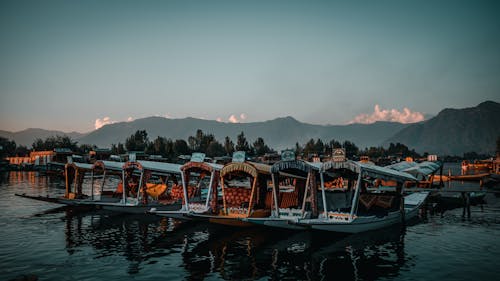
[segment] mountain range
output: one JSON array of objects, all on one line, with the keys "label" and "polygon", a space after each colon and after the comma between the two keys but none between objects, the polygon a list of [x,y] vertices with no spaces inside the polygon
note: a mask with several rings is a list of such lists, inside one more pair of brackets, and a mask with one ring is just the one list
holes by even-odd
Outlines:
[{"label": "mountain range", "polygon": [[399,142],[404,144],[420,153],[426,152],[441,155],[461,155],[466,152],[474,151],[480,153],[491,154],[495,152],[496,139],[500,136],[500,103],[488,101],[482,103],[475,107],[460,109],[444,109],[437,115],[423,122],[411,124],[404,124],[393,122],[377,122],[370,124],[329,125],[318,125],[303,123],[298,121],[292,117],[279,118],[262,122],[240,123],[227,123],[193,118],[173,119],[158,117],[149,117],[127,122],[109,124],[87,134],[83,134],[75,132],[69,133],[39,129],[29,129],[18,132],[0,131],[0,136],[13,140],[18,144],[31,146],[35,138],[43,138],[55,135],[66,135],[82,144],[94,144],[100,147],[110,147],[111,144],[124,143],[126,138],[138,130],[146,130],[151,141],[159,136],[175,139],[186,139],[194,135],[199,128],[205,133],[213,134],[221,143],[227,135],[236,143],[236,136],[243,131],[250,144],[259,137],[263,138],[268,146],[278,150],[294,147],[296,142],[303,144],[312,139],[321,139],[325,142],[335,139],[342,142],[346,140],[353,142],[362,149],[373,146],[387,146],[391,143]]}]

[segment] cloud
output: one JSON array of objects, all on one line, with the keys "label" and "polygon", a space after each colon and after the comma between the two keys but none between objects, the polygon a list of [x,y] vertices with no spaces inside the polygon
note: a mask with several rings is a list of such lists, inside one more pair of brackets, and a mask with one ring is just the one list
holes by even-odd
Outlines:
[{"label": "cloud", "polygon": [[129,116],[127,119],[127,122],[130,122],[134,121],[134,118]]},{"label": "cloud", "polygon": [[424,114],[419,112],[413,112],[405,106],[402,111],[395,109],[381,109],[377,103],[374,107],[374,112],[370,114],[361,114],[357,116],[352,120],[348,122],[349,124],[356,123],[368,124],[373,123],[377,121],[387,121],[403,123],[412,123],[419,122],[425,120]]},{"label": "cloud", "polygon": [[229,122],[232,123],[239,123],[239,121],[237,117],[233,114],[234,115],[231,115],[228,119]]},{"label": "cloud", "polygon": [[94,125],[96,130],[104,126],[105,125],[116,123],[116,121],[112,121],[110,118],[110,117],[107,116],[101,119],[99,118],[98,117],[95,121]]},{"label": "cloud", "polygon": [[217,117],[216,120],[218,122],[223,122],[222,118],[221,117]]},{"label": "cloud", "polygon": [[234,115],[234,114],[229,117],[228,120],[231,123],[239,123],[247,119],[247,115],[245,113],[241,113],[240,115],[239,113],[239,119],[237,115]]}]

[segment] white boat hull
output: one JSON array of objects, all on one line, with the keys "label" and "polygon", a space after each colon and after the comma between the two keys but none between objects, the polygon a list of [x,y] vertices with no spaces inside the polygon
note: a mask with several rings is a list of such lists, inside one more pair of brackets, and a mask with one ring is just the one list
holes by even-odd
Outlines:
[{"label": "white boat hull", "polygon": [[[400,211],[394,211],[383,217],[371,216],[359,216],[350,221],[333,221],[326,219],[320,219],[300,220],[298,224],[310,226],[313,229],[336,232],[347,233],[357,233],[379,229],[403,222],[403,218]],[[420,193],[411,194],[405,197],[405,213],[405,220],[410,219],[418,215],[418,212],[428,195],[428,192],[418,192]]]}]

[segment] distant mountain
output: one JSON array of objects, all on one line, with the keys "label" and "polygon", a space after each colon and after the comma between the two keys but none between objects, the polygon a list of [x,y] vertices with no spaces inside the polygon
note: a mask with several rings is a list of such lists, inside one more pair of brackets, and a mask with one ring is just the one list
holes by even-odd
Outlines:
[{"label": "distant mountain", "polygon": [[0,136],[15,141],[17,145],[24,145],[30,148],[36,138],[45,139],[52,136],[67,136],[74,140],[76,140],[86,135],[81,133],[75,132],[68,132],[70,133],[60,131],[40,129],[36,128],[30,128],[22,131],[16,132],[12,132],[0,130]]},{"label": "distant mountain", "polygon": [[444,109],[436,116],[424,122],[413,124],[403,129],[383,143],[386,144],[399,142],[404,144],[420,153],[427,152],[434,154],[445,155],[463,155],[463,153],[473,151],[480,153],[494,154],[496,147],[496,141],[500,134],[500,104],[492,101],[486,101],[475,107],[460,109]]},{"label": "distant mountain", "polygon": [[354,142],[358,147],[363,148],[369,146],[379,146],[390,136],[409,125],[390,122],[377,122],[373,124],[327,125],[314,125],[300,122],[291,117],[279,118],[263,122],[243,123],[226,123],[192,118],[176,119],[169,119],[161,117],[149,117],[129,122],[125,122],[110,124],[88,134],[78,140],[80,144],[86,143],[101,146],[108,146],[119,142],[124,143],[126,138],[138,130],[146,130],[151,141],[158,136],[174,139],[185,139],[196,134],[196,129],[200,129],[205,133],[212,133],[221,143],[227,135],[235,142],[238,134],[243,131],[249,143],[253,143],[258,137],[262,137],[268,146],[276,149],[293,148],[296,142],[303,144],[312,138],[321,138],[324,142],[333,139],[340,141],[348,140]]}]

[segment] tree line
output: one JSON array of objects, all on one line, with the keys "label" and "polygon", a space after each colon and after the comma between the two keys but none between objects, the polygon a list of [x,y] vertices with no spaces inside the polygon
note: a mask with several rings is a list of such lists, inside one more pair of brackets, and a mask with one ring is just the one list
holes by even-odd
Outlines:
[{"label": "tree line", "polygon": [[[194,136],[189,136],[187,140],[179,139],[174,140],[169,138],[159,136],[150,141],[146,130],[139,130],[125,139],[125,143],[112,144],[111,149],[112,154],[124,154],[131,151],[142,152],[152,155],[158,155],[171,161],[176,161],[180,155],[188,155],[194,152],[203,152],[209,157],[230,156],[236,151],[245,151],[250,157],[258,157],[270,153],[276,153],[276,151],[268,146],[261,136],[250,144],[243,132],[237,135],[236,144],[227,135],[222,143],[217,140],[213,134],[205,133],[199,128]],[[344,148],[347,157],[352,159],[364,155],[368,156],[372,159],[382,158],[392,156],[405,157],[409,156],[414,158],[425,157],[428,153],[421,155],[400,143],[390,143],[389,147],[370,147],[363,149],[358,148],[353,142],[347,140],[343,142],[333,139],[328,142],[318,139],[311,139],[304,144],[296,143],[294,147],[288,149],[294,151],[296,155],[306,158],[316,155],[330,155],[335,148]],[[18,145],[13,141],[0,136],[0,157],[17,156],[27,156],[31,150],[39,151],[44,150],[52,150],[56,148],[68,148],[77,154],[85,154],[98,147],[94,145],[80,144],[67,136],[54,136],[44,139],[36,138],[30,149],[22,145]],[[490,156],[467,151],[462,157],[454,156],[458,159],[484,159]],[[496,151],[500,154],[500,136],[496,142]]]}]

